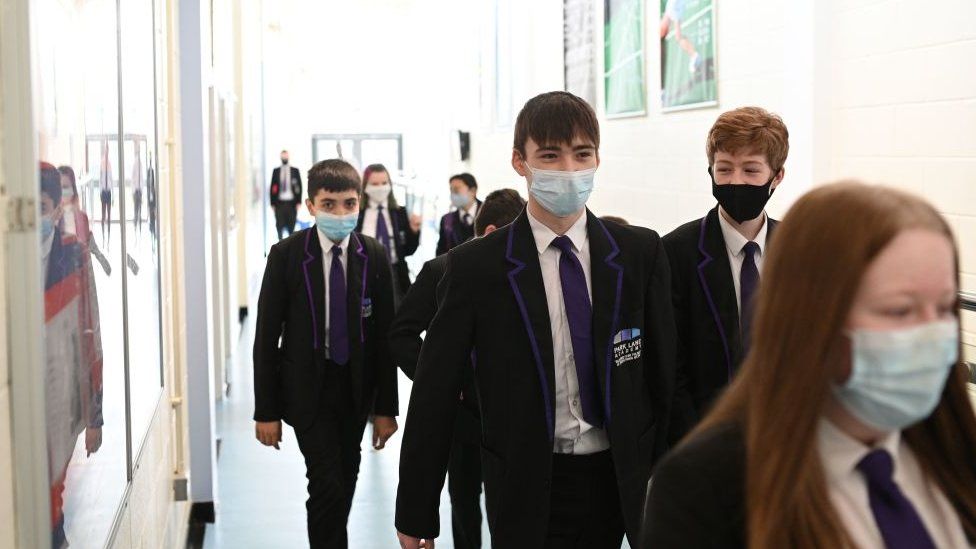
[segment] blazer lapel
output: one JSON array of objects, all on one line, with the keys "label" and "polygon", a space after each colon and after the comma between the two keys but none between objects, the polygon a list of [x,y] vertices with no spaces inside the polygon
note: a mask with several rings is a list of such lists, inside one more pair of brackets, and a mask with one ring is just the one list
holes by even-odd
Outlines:
[{"label": "blazer lapel", "polygon": [[591,262],[594,358],[603,398],[605,418],[609,425],[611,418],[611,408],[612,347],[614,334],[618,332],[623,285],[624,268],[617,262],[620,251],[618,245],[602,222],[587,209],[587,232],[589,241]]},{"label": "blazer lapel", "polygon": [[733,375],[733,362],[741,353],[741,343],[739,339],[739,320],[738,307],[727,250],[718,217],[719,213],[717,206],[702,219],[699,237],[699,251],[701,260],[698,266],[698,274],[708,307],[722,343],[729,381]]},{"label": "blazer lapel", "polygon": [[539,378],[545,410],[544,409],[550,442],[554,437],[554,394],[555,396],[553,346],[548,308],[538,252],[527,216],[525,210],[509,228],[507,237],[506,258],[511,266],[507,275],[530,343],[532,355]]},{"label": "blazer lapel", "polygon": [[322,252],[317,228],[313,227],[306,230],[304,246],[305,257],[302,263],[304,280],[311,318],[312,337],[313,347],[317,355],[324,356],[325,345],[324,340],[325,313],[324,288],[324,270],[322,260]]},{"label": "blazer lapel", "polygon": [[463,243],[464,241],[463,237],[460,233],[461,227],[463,223],[461,219],[460,210],[456,210],[452,214],[452,236],[453,246],[457,246]]},{"label": "blazer lapel", "polygon": [[359,235],[351,232],[348,249],[347,276],[347,309],[349,313],[349,331],[352,348],[357,348],[357,342],[360,346],[365,342],[364,320],[363,313],[364,305],[369,305],[366,301],[366,284],[369,268],[368,256],[363,241]]}]

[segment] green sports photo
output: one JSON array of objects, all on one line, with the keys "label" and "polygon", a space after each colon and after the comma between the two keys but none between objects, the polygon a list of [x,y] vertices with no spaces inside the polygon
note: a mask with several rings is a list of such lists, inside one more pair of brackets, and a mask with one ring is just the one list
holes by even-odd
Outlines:
[{"label": "green sports photo", "polygon": [[676,110],[717,104],[717,84],[716,79],[714,21],[715,17],[714,0],[660,0],[659,34],[661,42],[661,98],[663,111]]}]

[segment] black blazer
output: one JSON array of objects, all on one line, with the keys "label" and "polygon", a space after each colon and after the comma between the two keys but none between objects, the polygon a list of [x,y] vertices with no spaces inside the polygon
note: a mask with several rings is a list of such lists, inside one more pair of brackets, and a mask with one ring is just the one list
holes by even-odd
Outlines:
[{"label": "black blazer", "polygon": [[[442,216],[440,224],[440,234],[436,250],[436,255],[439,256],[446,253],[450,250],[474,237],[474,219],[470,225],[465,225],[462,220],[460,210],[456,210]],[[480,212],[483,201],[476,199],[477,205],[476,212]]]},{"label": "black blazer", "polygon": [[746,548],[745,469],[745,446],[741,429],[736,425],[730,424],[716,427],[697,435],[666,456],[655,469],[654,476],[648,487],[640,543],[635,549],[678,548],[697,549]]},{"label": "black blazer", "polygon": [[[271,421],[282,419],[299,430],[309,425],[319,409],[323,378],[322,369],[327,367],[324,342],[325,286],[322,253],[317,229],[313,227],[296,233],[273,246],[269,253],[259,300],[254,348],[255,404],[254,420]],[[355,411],[363,417],[368,414],[395,416],[398,412],[397,378],[386,337],[393,314],[392,278],[384,248],[374,239],[351,233],[346,270],[350,344],[350,363]]]},{"label": "black blazer", "polygon": [[[398,290],[405,293],[410,286],[409,269],[405,259],[414,254],[419,246],[420,238],[420,232],[414,233],[410,227],[408,215],[405,207],[401,206],[389,210],[390,218],[392,226],[391,235],[395,248],[395,252],[398,260],[393,268]],[[366,209],[364,206],[360,211],[356,232],[362,233]]]},{"label": "black blazer", "polygon": [[[679,399],[673,417],[672,438],[680,438],[703,416],[730,381],[743,359],[740,336],[739,313],[733,278],[725,241],[718,218],[719,213],[717,206],[703,218],[682,225],[664,237],[663,241],[670,265],[674,314],[678,337],[678,354],[681,370],[678,382]],[[769,218],[767,244],[771,239],[778,222]]]},{"label": "black blazer", "polygon": [[[437,311],[436,288],[446,269],[448,256],[443,255],[426,262],[412,285],[401,302],[390,329],[390,348],[395,362],[409,379],[414,379],[423,341],[420,335],[427,330]],[[459,437],[464,441],[475,444],[480,442],[477,394],[474,385],[473,366],[469,363],[462,374],[461,406],[456,423],[455,437]]]},{"label": "black blazer", "polygon": [[[417,369],[402,446],[396,516],[396,529],[412,536],[430,538],[439,535],[438,506],[449,452],[463,370],[472,349],[475,355],[475,386],[480,404],[483,472],[486,488],[487,515],[494,547],[542,547],[548,527],[555,409],[554,359],[549,317],[539,257],[525,211],[512,224],[453,249],[448,256],[446,272],[438,287],[439,308],[426,336]],[[591,257],[594,344],[611,445],[625,523],[630,540],[636,543],[646,483],[655,460],[666,450],[665,434],[675,381],[675,338],[668,263],[658,235],[649,229],[606,224],[587,211],[587,228]]]},{"label": "black blazer", "polygon": [[[270,202],[271,206],[276,206],[279,202],[280,188],[280,166],[273,169],[270,184]],[[294,167],[290,167],[291,173],[291,180],[292,190],[294,198],[294,202],[299,203],[303,200],[302,191],[302,183],[300,171]]]}]

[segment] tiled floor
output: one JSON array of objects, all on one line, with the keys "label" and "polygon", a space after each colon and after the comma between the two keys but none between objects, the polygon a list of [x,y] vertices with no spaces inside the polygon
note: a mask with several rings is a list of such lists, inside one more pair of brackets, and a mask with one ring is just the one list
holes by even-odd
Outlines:
[{"label": "tiled floor", "polygon": [[[207,527],[204,544],[206,549],[287,549],[308,547],[305,524],[305,491],[304,464],[292,431],[286,427],[281,451],[263,447],[254,439],[252,370],[250,357],[254,310],[243,328],[235,362],[230,371],[231,394],[217,406],[217,428],[222,441],[218,466],[217,522]],[[367,426],[359,482],[349,523],[350,548],[363,549],[398,547],[393,522],[397,482],[401,430],[381,452],[373,451],[370,445],[371,427]],[[437,539],[437,548],[453,548],[450,527],[450,507],[446,491],[442,494],[441,513],[442,536]],[[410,382],[401,374],[400,384],[401,406],[404,412],[409,398]],[[490,547],[486,523],[483,528],[484,546]]]}]

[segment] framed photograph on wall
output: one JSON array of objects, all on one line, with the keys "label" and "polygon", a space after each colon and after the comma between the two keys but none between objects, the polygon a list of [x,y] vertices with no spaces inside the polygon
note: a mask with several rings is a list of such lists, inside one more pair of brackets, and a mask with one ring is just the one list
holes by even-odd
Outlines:
[{"label": "framed photograph on wall", "polygon": [[582,98],[595,108],[597,100],[596,81],[597,77],[595,29],[595,0],[564,0],[564,64],[565,90]]},{"label": "framed photograph on wall", "polygon": [[662,110],[666,112],[711,106],[717,105],[717,80],[715,46],[715,21],[714,0],[660,0],[661,80],[661,92]]},{"label": "framed photograph on wall", "polygon": [[644,0],[605,0],[604,23],[604,61],[605,111],[607,118],[613,118],[642,115],[646,113],[645,45]]}]

